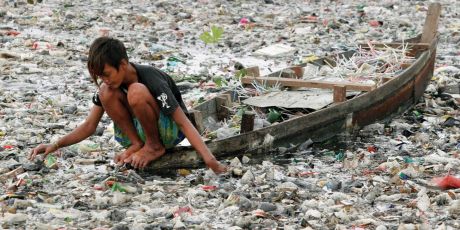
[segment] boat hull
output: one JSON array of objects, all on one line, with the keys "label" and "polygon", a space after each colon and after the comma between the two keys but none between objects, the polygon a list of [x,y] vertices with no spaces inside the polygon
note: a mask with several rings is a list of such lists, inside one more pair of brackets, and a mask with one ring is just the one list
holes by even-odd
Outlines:
[{"label": "boat hull", "polygon": [[[297,144],[310,138],[314,141],[321,141],[346,131],[357,130],[368,124],[391,118],[402,113],[417,103],[422,96],[433,74],[436,52],[436,39],[428,49],[420,53],[414,63],[404,71],[376,89],[341,103],[295,118],[290,119],[281,123],[221,140],[217,140],[207,143],[208,147],[217,158],[240,154],[244,152],[252,152],[263,153],[274,147],[288,143]],[[196,167],[202,165],[201,159],[191,146],[173,149],[149,166],[148,170],[172,169],[182,167]]]}]

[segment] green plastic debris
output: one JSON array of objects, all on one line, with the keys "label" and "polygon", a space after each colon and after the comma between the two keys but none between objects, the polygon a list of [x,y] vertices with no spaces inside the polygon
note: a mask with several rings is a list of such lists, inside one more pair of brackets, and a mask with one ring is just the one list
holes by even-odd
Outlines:
[{"label": "green plastic debris", "polygon": [[400,179],[402,180],[406,180],[410,179],[410,177],[404,173],[401,172],[399,175]]},{"label": "green plastic debris", "polygon": [[126,192],[126,189],[121,186],[118,182],[116,182],[112,185],[111,190],[113,192],[117,191],[122,192]]},{"label": "green plastic debris", "polygon": [[86,140],[87,141],[82,141],[78,146],[79,151],[83,153],[89,153],[97,151],[101,150],[100,149],[100,145],[96,143]]},{"label": "green plastic debris", "polygon": [[49,153],[45,159],[45,166],[49,168],[53,166],[56,163],[57,159],[54,155],[50,154]]},{"label": "green plastic debris", "polygon": [[415,110],[412,112],[417,118],[420,118],[422,115],[419,111]]},{"label": "green plastic debris", "polygon": [[167,61],[170,62],[175,62],[186,63],[184,61],[176,57],[172,56],[168,58]]},{"label": "green plastic debris", "polygon": [[243,77],[247,76],[248,73],[246,69],[240,69],[242,70],[238,70],[235,75],[237,79],[241,79]]},{"label": "green plastic debris", "polygon": [[424,159],[422,158],[415,158],[407,157],[407,156],[403,158],[404,162],[404,163],[408,164],[413,163],[423,164],[424,163]]},{"label": "green plastic debris", "polygon": [[204,97],[200,97],[198,100],[198,102],[199,104],[205,102],[206,101]]},{"label": "green plastic debris", "polygon": [[226,81],[223,77],[218,76],[213,78],[213,81],[219,89],[220,88],[224,85],[226,85],[227,82]]},{"label": "green plastic debris", "polygon": [[343,152],[337,152],[335,156],[336,161],[343,161],[345,157],[345,153]]},{"label": "green plastic debris", "polygon": [[267,118],[267,120],[271,123],[273,123],[279,120],[280,120],[281,116],[281,113],[279,112],[275,109],[270,108],[269,111]]},{"label": "green plastic debris", "polygon": [[178,63],[185,63],[185,62],[175,57],[169,57],[167,60],[167,68],[172,68],[176,67]]}]

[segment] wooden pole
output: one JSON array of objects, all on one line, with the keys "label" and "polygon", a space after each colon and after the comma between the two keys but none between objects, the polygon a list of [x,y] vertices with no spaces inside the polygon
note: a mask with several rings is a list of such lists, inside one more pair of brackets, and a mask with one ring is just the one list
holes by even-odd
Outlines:
[{"label": "wooden pole", "polygon": [[228,118],[229,114],[229,109],[226,107],[230,107],[232,103],[230,94],[223,94],[215,98],[216,102],[216,107],[217,117],[219,121],[222,121]]},{"label": "wooden pole", "polygon": [[254,125],[255,113],[250,111],[245,111],[242,116],[241,124],[240,133],[244,133],[248,132],[253,131],[254,127]]},{"label": "wooden pole", "polygon": [[428,10],[427,15],[424,26],[421,41],[423,43],[427,43],[431,44],[431,41],[436,37],[438,25],[441,9],[441,4],[439,3],[432,3],[431,5],[430,3]]},{"label": "wooden pole", "polygon": [[336,103],[340,103],[346,101],[346,86],[340,85],[335,85],[333,88],[333,102]]}]

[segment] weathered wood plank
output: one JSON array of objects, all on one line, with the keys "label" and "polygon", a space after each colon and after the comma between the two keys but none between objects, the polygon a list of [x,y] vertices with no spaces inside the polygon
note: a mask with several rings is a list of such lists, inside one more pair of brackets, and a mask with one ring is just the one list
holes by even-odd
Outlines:
[{"label": "weathered wood plank", "polygon": [[216,102],[216,107],[217,117],[219,121],[224,121],[222,120],[228,119],[230,112],[228,108],[229,107],[230,107],[232,103],[231,96],[230,94],[223,94],[215,98]]},{"label": "weathered wood plank", "polygon": [[[333,95],[331,90],[326,89],[307,89],[309,90],[288,91],[284,91],[270,92],[263,95],[251,97],[241,101],[243,104],[262,108],[273,107],[288,108],[299,108],[317,110],[321,109],[333,103]],[[349,92],[348,96],[349,95],[356,95],[360,92]]]},{"label": "weathered wood plank", "polygon": [[203,133],[203,132],[205,129],[203,122],[203,117],[201,112],[197,110],[192,109],[190,110],[189,111],[189,117],[192,123],[200,134]]},{"label": "weathered wood plank", "polygon": [[206,101],[194,107],[194,109],[199,111],[201,112],[203,117],[207,117],[214,116],[215,118],[216,111],[217,109],[215,97],[211,99]]},{"label": "weathered wood plank", "polygon": [[304,73],[304,70],[302,66],[292,66],[287,68],[271,73],[263,77],[273,77],[290,78],[294,78],[299,79],[297,78],[302,78]]},{"label": "weathered wood plank", "polygon": [[340,103],[346,101],[346,86],[340,85],[335,85],[333,88],[333,99],[334,103]]},{"label": "weathered wood plank", "polygon": [[441,9],[441,4],[439,3],[433,3],[429,5],[429,6],[425,23],[423,30],[421,41],[423,43],[431,43],[436,36],[437,32],[438,25]]},{"label": "weathered wood plank", "polygon": [[385,83],[393,79],[392,77],[383,77],[382,80],[383,83]]},{"label": "weathered wood plank", "polygon": [[[280,84],[287,87],[304,87],[315,88],[332,89],[339,83],[335,82],[317,81],[313,80],[293,79],[288,78],[264,77],[252,78],[254,77],[245,77],[241,79],[243,84],[250,84],[254,81],[256,81],[263,84],[267,84],[271,85]],[[341,85],[346,86],[347,90],[358,91],[371,91],[377,87],[373,84],[364,84],[354,83],[340,82]]]}]

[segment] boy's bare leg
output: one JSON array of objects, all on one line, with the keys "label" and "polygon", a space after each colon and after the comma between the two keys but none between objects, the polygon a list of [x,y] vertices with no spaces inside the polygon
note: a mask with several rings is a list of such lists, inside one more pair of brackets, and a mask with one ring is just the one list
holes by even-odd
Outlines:
[{"label": "boy's bare leg", "polygon": [[160,109],[157,103],[146,86],[140,83],[132,83],[128,89],[128,102],[135,117],[140,121],[146,137],[146,140],[143,147],[129,158],[124,161],[129,163],[136,168],[142,168],[148,165],[152,161],[160,157],[165,153],[165,149],[160,140],[158,128],[158,122],[160,111]]},{"label": "boy's bare leg", "polygon": [[131,146],[127,148],[123,153],[115,155],[114,161],[119,164],[123,162],[127,158],[137,151],[141,149],[143,145],[142,141],[138,135],[133,123],[131,114],[129,110],[129,106],[126,94],[119,89],[110,89],[107,85],[103,84],[100,90],[99,95],[104,108],[108,115],[113,121],[113,122],[119,126],[123,133],[127,135],[132,144]]}]

